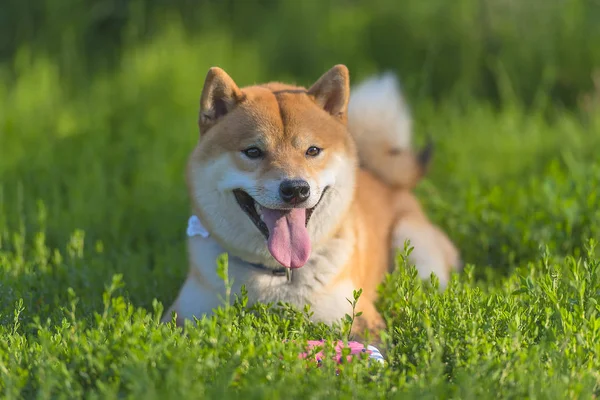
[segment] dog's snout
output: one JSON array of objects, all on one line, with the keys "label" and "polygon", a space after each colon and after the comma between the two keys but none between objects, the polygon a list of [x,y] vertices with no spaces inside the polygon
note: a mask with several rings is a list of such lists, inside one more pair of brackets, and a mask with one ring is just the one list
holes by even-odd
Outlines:
[{"label": "dog's snout", "polygon": [[281,199],[287,203],[296,204],[306,201],[310,195],[310,186],[307,181],[301,180],[284,180],[280,185],[279,191]]}]

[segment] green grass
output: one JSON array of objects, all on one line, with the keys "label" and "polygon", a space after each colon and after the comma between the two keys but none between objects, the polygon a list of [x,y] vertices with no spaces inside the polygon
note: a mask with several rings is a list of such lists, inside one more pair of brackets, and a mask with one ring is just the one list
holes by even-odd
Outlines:
[{"label": "green grass", "polygon": [[[261,305],[247,310],[242,296],[184,333],[157,322],[163,307],[172,301],[186,274],[184,230],[189,211],[183,176],[186,157],[197,139],[196,125],[198,98],[207,67],[222,64],[240,84],[285,77],[271,74],[252,43],[239,43],[223,31],[193,39],[174,27],[146,45],[128,48],[115,70],[72,83],[54,60],[25,50],[0,70],[0,390],[4,398],[332,398],[594,398],[600,394],[600,255],[592,240],[600,235],[600,163],[596,154],[600,144],[600,120],[596,115],[553,108],[526,109],[514,98],[500,109],[478,101],[429,103],[426,99],[414,104],[418,140],[430,131],[438,145],[432,172],[416,191],[434,221],[446,229],[462,251],[468,265],[443,294],[417,279],[414,270],[399,257],[397,270],[382,284],[379,306],[389,325],[385,336],[388,365],[379,368],[361,361],[337,367],[330,361],[317,369],[296,358],[303,339],[344,339],[347,326],[330,328],[308,322],[307,312],[285,308],[277,312]],[[549,104],[541,94],[538,104]]]},{"label": "green grass", "polygon": [[25,47],[37,55],[52,56],[65,76],[85,79],[85,72],[118,68],[121,58],[132,44],[146,43],[160,37],[162,28],[177,22],[190,36],[208,36],[217,31],[225,31],[238,43],[251,43],[269,77],[274,75],[312,80],[329,65],[342,62],[358,73],[390,68],[402,72],[404,82],[413,97],[442,99],[456,94],[464,99],[471,96],[502,101],[509,90],[527,104],[535,103],[541,91],[551,93],[553,102],[573,106],[593,89],[592,76],[600,67],[600,3],[596,0],[554,0],[532,1],[482,0],[405,0],[400,4],[395,0],[334,0],[318,1],[258,0],[168,0],[95,0],[91,3],[78,0],[3,0],[0,16],[0,60],[9,60]]}]

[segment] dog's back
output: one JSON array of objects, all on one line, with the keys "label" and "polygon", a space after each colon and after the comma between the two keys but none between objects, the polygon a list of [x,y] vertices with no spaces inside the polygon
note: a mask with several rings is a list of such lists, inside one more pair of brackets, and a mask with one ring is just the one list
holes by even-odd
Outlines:
[{"label": "dog's back", "polygon": [[[222,69],[214,68],[208,72],[201,98],[200,123],[201,136],[188,162],[188,186],[196,220],[205,229],[200,233],[188,233],[190,272],[177,299],[165,317],[176,310],[181,324],[183,319],[208,313],[219,304],[224,285],[215,270],[216,259],[223,252],[230,254],[229,271],[236,285],[245,284],[250,302],[276,303],[282,301],[302,307],[311,303],[314,320],[333,323],[352,310],[346,300],[355,289],[364,289],[358,307],[363,314],[354,330],[379,331],[385,324],[375,307],[377,288],[390,264],[390,255],[408,239],[416,246],[411,256],[421,273],[436,272],[445,283],[453,256],[447,254],[446,244],[453,245],[428,220],[410,190],[424,174],[424,157],[414,156],[411,147],[411,122],[394,77],[389,75],[362,83],[350,94],[349,73],[345,66],[337,65],[327,72],[308,89],[273,83],[240,89]],[[357,152],[363,168],[358,168]]]},{"label": "dog's back", "polygon": [[409,108],[402,95],[397,78],[390,72],[368,79],[353,87],[348,110],[348,128],[356,142],[361,168],[371,174],[393,192],[392,207],[397,219],[391,231],[391,249],[402,249],[406,240],[414,247],[410,260],[416,267],[420,276],[427,279],[432,272],[436,274],[442,287],[446,287],[451,271],[462,267],[458,250],[442,230],[430,222],[426,214],[412,190],[427,172],[432,153],[431,143],[418,153],[412,146],[413,126]]}]

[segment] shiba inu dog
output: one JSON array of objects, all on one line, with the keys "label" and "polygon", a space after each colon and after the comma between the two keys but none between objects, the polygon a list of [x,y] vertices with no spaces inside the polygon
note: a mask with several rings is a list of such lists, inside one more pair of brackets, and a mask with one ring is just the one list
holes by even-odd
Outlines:
[{"label": "shiba inu dog", "polygon": [[367,329],[375,334],[386,325],[374,305],[378,285],[393,265],[395,252],[409,239],[414,249],[410,258],[424,278],[435,272],[444,287],[451,270],[458,265],[458,252],[443,232],[430,223],[411,190],[424,174],[430,149],[417,154],[410,148],[411,121],[393,76],[388,74],[357,86],[351,98],[348,68],[337,64],[308,89],[276,82],[241,88],[220,68],[210,68],[201,95],[199,125],[201,136],[189,159],[187,177],[193,215],[188,226],[189,274],[177,298],[162,320],[169,321],[175,311],[177,324],[182,324],[184,319],[209,313],[221,304],[224,284],[216,273],[216,259],[223,253],[228,253],[230,278],[235,292],[245,285],[249,302],[275,303],[281,301],[300,307],[310,303],[314,320],[333,324],[352,311],[349,303],[354,289],[364,290],[356,308],[363,313],[354,324],[355,334]]}]

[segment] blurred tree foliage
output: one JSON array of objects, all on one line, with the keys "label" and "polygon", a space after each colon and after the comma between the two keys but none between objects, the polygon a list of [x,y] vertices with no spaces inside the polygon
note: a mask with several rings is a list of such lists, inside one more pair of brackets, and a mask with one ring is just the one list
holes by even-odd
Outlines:
[{"label": "blurred tree foliage", "polygon": [[237,40],[255,44],[265,71],[276,77],[297,79],[307,84],[332,64],[340,62],[348,64],[355,76],[362,76],[376,70],[393,69],[400,73],[410,95],[419,98],[427,97],[437,99],[454,96],[458,99],[474,96],[495,101],[514,100],[530,105],[544,98],[569,107],[575,106],[582,95],[593,89],[592,74],[600,65],[600,2],[596,0],[404,0],[146,0],[2,0],[0,8],[0,61],[18,67],[20,53],[47,55],[59,64],[64,77],[81,78],[116,66],[125,48],[151,39],[164,28],[175,22],[183,25],[188,36],[195,36],[225,32]]}]

